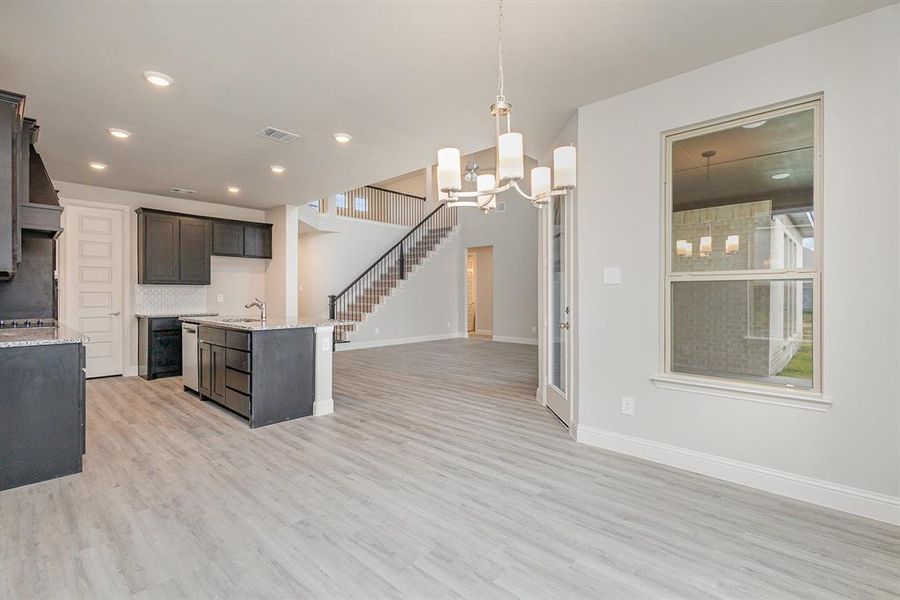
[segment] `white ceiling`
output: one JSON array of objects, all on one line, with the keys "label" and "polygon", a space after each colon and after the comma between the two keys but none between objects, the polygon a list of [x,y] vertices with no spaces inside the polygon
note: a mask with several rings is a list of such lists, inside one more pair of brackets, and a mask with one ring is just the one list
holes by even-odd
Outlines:
[{"label": "white ceiling", "polygon": [[[492,145],[493,126],[487,110],[496,92],[496,4],[482,1],[282,2],[26,2],[0,0],[0,87],[27,94],[27,112],[42,125],[39,147],[53,179],[166,195],[173,185],[200,191],[196,199],[260,208],[295,203],[412,171],[433,162],[437,147],[454,144],[467,152]],[[527,153],[538,156],[579,105],[604,98],[891,3],[887,0],[793,2],[660,0],[639,2],[506,2],[505,64],[507,97],[514,103],[513,127],[525,134]],[[283,145],[254,136],[266,125],[286,129],[303,137],[297,144]],[[173,75],[176,85],[165,90],[147,85],[139,75],[146,69]],[[133,138],[119,143],[106,134],[108,126],[132,130]],[[338,130],[353,134],[353,142],[342,147],[331,139]],[[87,169],[88,160],[109,163],[105,173]],[[272,163],[288,167],[278,178],[267,170]],[[227,184],[243,188],[239,197],[225,193]]]}]

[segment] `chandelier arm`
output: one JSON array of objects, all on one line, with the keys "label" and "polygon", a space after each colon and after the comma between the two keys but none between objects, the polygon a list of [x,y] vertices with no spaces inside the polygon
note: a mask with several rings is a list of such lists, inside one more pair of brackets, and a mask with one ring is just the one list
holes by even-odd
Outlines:
[{"label": "chandelier arm", "polygon": [[462,191],[440,190],[445,193],[451,198],[473,198],[484,195],[495,195],[508,190],[512,185],[511,183],[507,183],[492,190],[470,191],[464,192]]},{"label": "chandelier arm", "polygon": [[560,196],[566,194],[567,190],[563,189],[555,190],[532,196],[524,192],[515,180],[506,185],[512,185],[517,190],[519,194],[533,203],[542,201],[554,196]]}]

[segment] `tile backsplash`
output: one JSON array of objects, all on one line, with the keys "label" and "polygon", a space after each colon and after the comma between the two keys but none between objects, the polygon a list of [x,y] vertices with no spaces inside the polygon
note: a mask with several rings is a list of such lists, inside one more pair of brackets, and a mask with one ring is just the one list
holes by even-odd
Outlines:
[{"label": "tile backsplash", "polygon": [[204,312],[207,310],[207,295],[205,286],[165,285],[135,285],[134,305],[136,314]]}]

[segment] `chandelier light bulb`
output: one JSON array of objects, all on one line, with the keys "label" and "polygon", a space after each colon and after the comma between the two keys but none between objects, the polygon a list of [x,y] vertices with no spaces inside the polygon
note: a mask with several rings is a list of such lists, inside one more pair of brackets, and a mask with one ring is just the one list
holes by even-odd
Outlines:
[{"label": "chandelier light bulb", "polygon": [[461,178],[460,151],[456,148],[443,148],[438,151],[438,184],[439,190],[450,190],[457,191],[461,190]]},{"label": "chandelier light bulb", "polygon": [[[477,176],[476,185],[478,192],[493,190],[495,186],[496,182],[495,176],[492,174],[482,174]],[[480,207],[489,209],[495,207],[496,203],[496,196],[493,194],[478,195],[478,204]]]},{"label": "chandelier light bulb", "polygon": [[551,169],[548,167],[536,167],[531,170],[531,195],[536,198],[542,194],[550,193],[551,189]]},{"label": "chandelier light bulb", "polygon": [[554,149],[553,154],[554,186],[557,190],[576,186],[576,148],[573,146],[564,146]]},{"label": "chandelier light bulb", "polygon": [[498,156],[499,160],[498,175],[501,181],[516,180],[522,179],[524,175],[524,161],[523,138],[521,133],[508,132],[499,136],[498,141]]}]

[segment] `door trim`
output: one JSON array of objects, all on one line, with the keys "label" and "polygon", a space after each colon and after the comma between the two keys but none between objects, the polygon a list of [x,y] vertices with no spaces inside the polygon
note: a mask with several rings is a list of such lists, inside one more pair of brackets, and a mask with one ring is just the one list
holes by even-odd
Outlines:
[{"label": "door trim", "polygon": [[[123,258],[122,263],[122,327],[120,327],[122,360],[122,376],[134,376],[138,375],[137,360],[131,365],[131,343],[132,335],[137,336],[137,329],[134,315],[133,294],[129,293],[132,280],[131,266],[133,257],[131,252],[132,224],[128,217],[132,208],[124,205],[68,198],[60,196],[59,200],[64,209],[63,214],[65,227],[69,225],[65,210],[67,206],[104,209],[120,212],[122,231]],[[67,291],[65,285],[59,285],[59,273],[66,273],[66,261],[65,244],[57,244],[58,315],[66,314]],[[137,348],[136,340],[134,346],[135,352]]]},{"label": "door trim", "polygon": [[[576,193],[571,191],[565,196],[566,202],[564,218],[566,236],[564,249],[566,264],[566,273],[565,282],[567,305],[569,309],[566,349],[566,390],[564,394],[569,403],[569,434],[574,440],[578,422],[577,383],[575,379],[577,355],[577,301],[575,281],[577,270],[575,251],[576,245]],[[548,400],[550,394],[560,395],[561,391],[550,382],[550,374],[552,367],[552,356],[551,351],[553,327],[549,313],[551,302],[550,249],[552,222],[552,211],[549,207],[541,213],[539,221],[539,244],[540,248],[539,271],[539,309],[540,313],[539,352],[539,386],[536,392],[536,400],[550,411]]]}]

